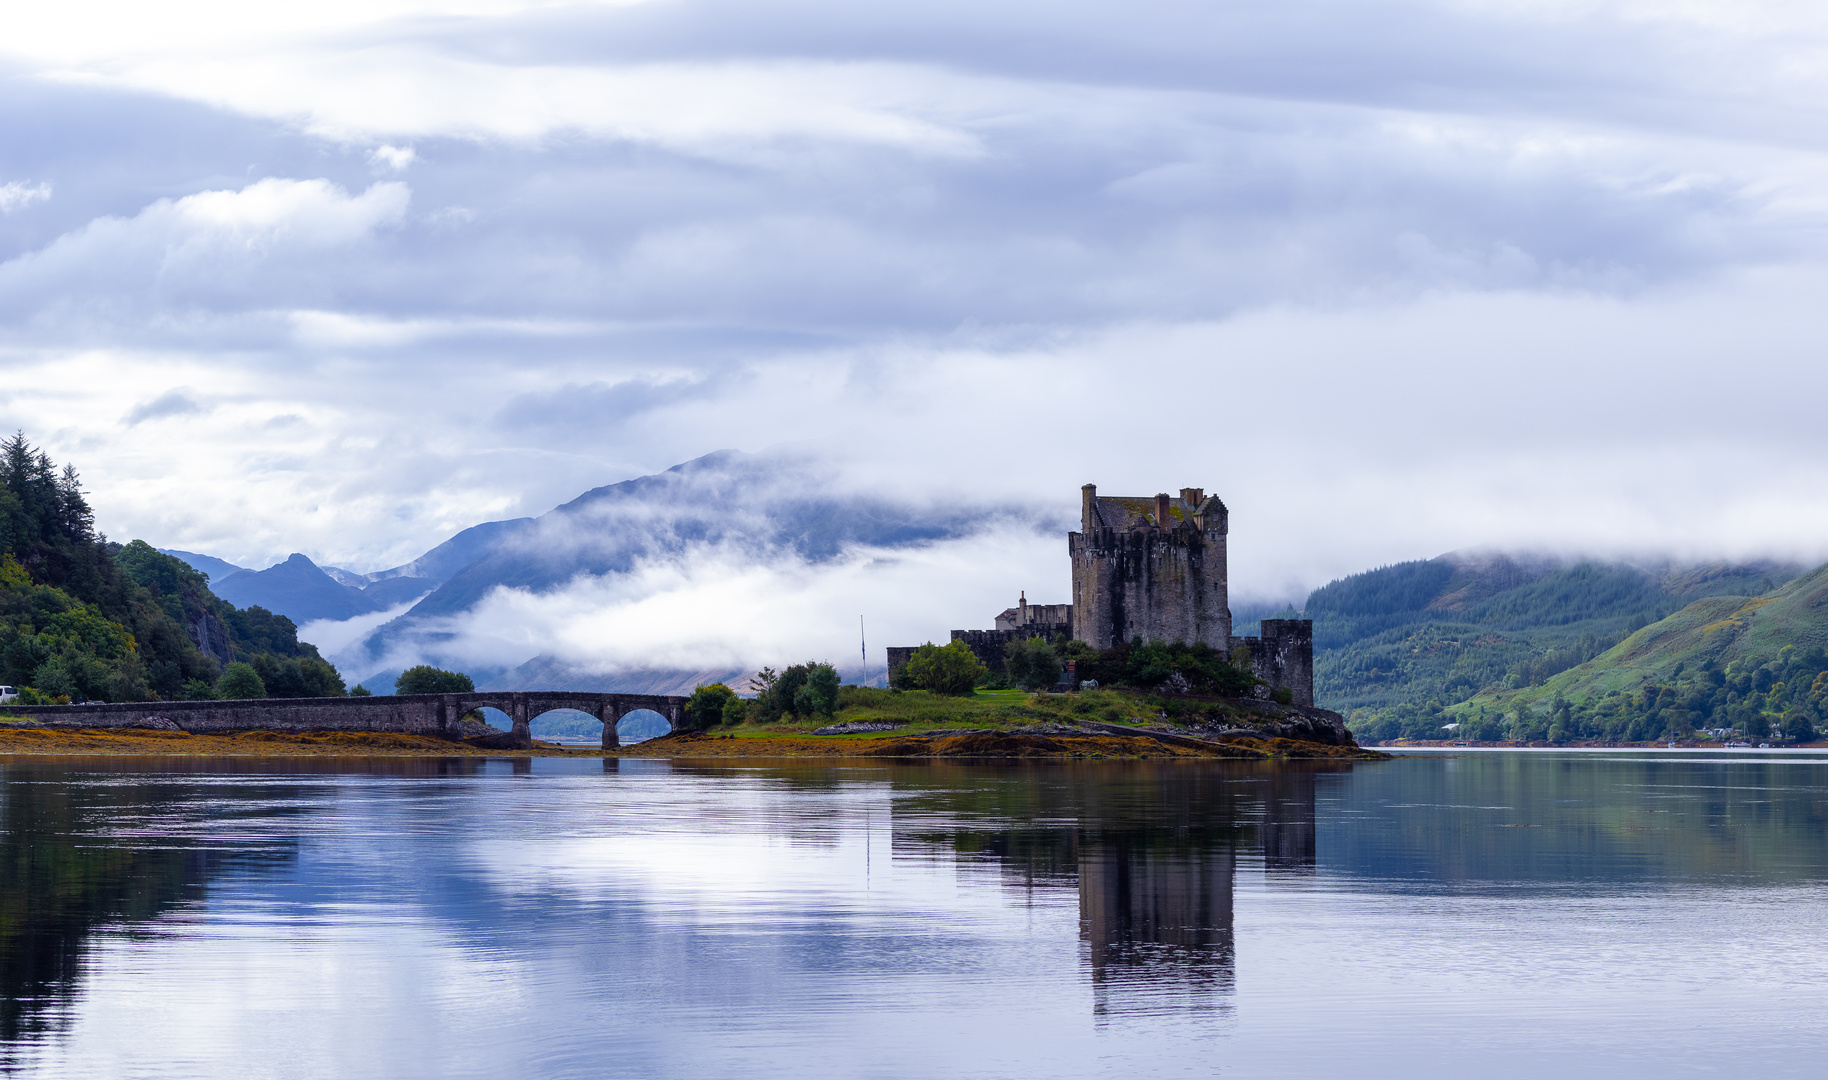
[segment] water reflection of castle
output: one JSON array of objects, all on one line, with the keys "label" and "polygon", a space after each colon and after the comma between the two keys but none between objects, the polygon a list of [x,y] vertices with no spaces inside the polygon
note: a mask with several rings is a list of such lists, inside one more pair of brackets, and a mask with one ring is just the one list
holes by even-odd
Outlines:
[{"label": "water reflection of castle", "polygon": [[[1081,837],[1078,863],[1081,939],[1086,943],[1097,1014],[1120,1011],[1130,989],[1154,999],[1163,990],[1229,990],[1234,973],[1233,898],[1237,851],[1231,844],[1189,846],[1152,844],[1137,836],[1093,836]],[[1213,999],[1194,999],[1205,1005]]]},{"label": "water reflection of castle", "polygon": [[1317,774],[1340,766],[1212,770],[1138,764],[1116,784],[1109,764],[1080,783],[1048,785],[1046,802],[1058,805],[1034,807],[1038,819],[1078,821],[1076,827],[957,834],[950,839],[962,849],[996,859],[1011,882],[1027,888],[1074,887],[1078,890],[1080,931],[1098,1015],[1226,1007],[1235,972],[1234,924],[1235,884],[1239,862],[1258,862],[1274,878],[1313,873],[1315,864],[1315,789]]},{"label": "water reflection of castle", "polygon": [[1110,829],[1094,825],[1080,830],[1077,842],[1081,937],[1086,946],[1097,1014],[1218,1005],[1225,1001],[1210,992],[1231,990],[1235,977],[1234,898],[1238,860],[1255,854],[1270,873],[1313,873],[1315,857],[1314,816],[1315,772],[1278,769],[1240,786],[1244,798],[1227,800],[1216,817],[1208,812],[1177,828],[1168,820],[1144,828]]}]

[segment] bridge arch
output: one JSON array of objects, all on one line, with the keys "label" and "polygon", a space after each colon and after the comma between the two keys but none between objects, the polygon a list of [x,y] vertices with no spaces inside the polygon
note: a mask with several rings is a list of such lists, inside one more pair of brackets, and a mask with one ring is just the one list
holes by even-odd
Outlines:
[{"label": "bridge arch", "polygon": [[617,724],[632,711],[645,710],[659,714],[676,731],[684,726],[684,705],[687,699],[683,697],[656,695],[544,692],[535,692],[517,696],[517,701],[524,701],[524,712],[516,714],[515,734],[529,742],[531,716],[561,708],[573,709],[593,715],[601,725],[601,744],[606,750],[620,746]]},{"label": "bridge arch", "polygon": [[485,705],[472,712],[459,714],[460,719],[471,716],[479,717],[486,724],[499,730],[506,731],[512,730],[512,718],[506,711],[494,705]]},{"label": "bridge arch", "polygon": [[532,711],[529,720],[529,730],[535,727],[547,727],[547,732],[532,737],[537,738],[550,738],[556,733],[570,736],[587,735],[594,739],[600,734],[600,723],[595,710],[578,708],[572,703],[538,711]]},{"label": "bridge arch", "polygon": [[[645,739],[665,734],[678,729],[673,721],[666,716],[651,708],[642,707],[630,710],[613,723],[618,742],[628,738]],[[660,726],[660,731],[650,730],[656,726]]]},{"label": "bridge arch", "polygon": [[684,708],[687,699],[679,696],[566,691],[499,692],[479,691],[444,696],[447,720],[456,722],[473,710],[488,707],[506,713],[511,723],[511,739],[523,746],[532,744],[531,721],[536,717],[560,709],[575,710],[595,717],[602,726],[601,744],[606,750],[621,746],[615,725],[628,714],[642,709],[656,713],[675,731],[682,729],[685,721]]}]

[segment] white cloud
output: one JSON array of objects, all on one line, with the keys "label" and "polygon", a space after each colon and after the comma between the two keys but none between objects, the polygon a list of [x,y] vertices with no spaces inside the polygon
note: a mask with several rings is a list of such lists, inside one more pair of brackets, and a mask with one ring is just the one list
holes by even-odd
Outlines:
[{"label": "white cloud", "polygon": [[382,145],[370,152],[370,161],[377,166],[397,172],[403,171],[411,165],[416,158],[416,151],[410,147],[398,147],[390,145]]},{"label": "white cloud", "polygon": [[602,325],[578,320],[457,318],[391,319],[333,311],[301,310],[285,313],[297,342],[312,348],[381,348],[489,334],[513,338],[570,337],[606,328]]},{"label": "white cloud", "polygon": [[208,235],[216,242],[255,250],[285,244],[301,246],[335,246],[349,243],[380,226],[399,221],[410,199],[407,185],[397,182],[377,183],[359,195],[351,196],[327,181],[268,178],[237,191],[206,191],[147,209],[136,220],[156,229]]},{"label": "white cloud", "polygon": [[48,200],[52,193],[52,186],[47,183],[30,184],[24,181],[12,181],[0,185],[0,214],[10,214],[35,202]]},{"label": "white cloud", "polygon": [[757,143],[805,138],[890,146],[923,154],[955,156],[980,152],[971,135],[912,112],[906,105],[933,76],[918,69],[878,63],[660,63],[623,66],[500,65],[413,48],[375,48],[371,50],[182,62],[160,60],[81,80],[173,95],[272,119],[302,123],[311,131],[335,139],[444,136],[530,140],[576,133],[598,138],[650,143],[704,154],[758,160]]},{"label": "white cloud", "polygon": [[348,663],[343,654],[352,646],[381,625],[404,614],[413,606],[417,599],[380,611],[367,613],[343,620],[320,619],[307,622],[298,628],[299,639],[318,646],[320,654],[341,665]]},{"label": "white cloud", "polygon": [[[54,6],[18,10],[9,19],[9,31],[0,52],[28,63],[75,66],[116,64],[125,58],[176,53],[234,53],[347,32],[402,19],[450,19],[500,17],[570,4],[591,4],[594,0],[320,0],[311,4],[251,5],[225,0],[174,0],[154,7],[120,0],[69,0]],[[622,6],[639,0],[595,0],[599,6]]]},{"label": "white cloud", "polygon": [[102,217],[60,237],[43,248],[0,264],[0,308],[67,308],[91,299],[103,308],[182,308],[199,303],[245,305],[266,286],[302,272],[307,286],[321,292],[320,272],[309,261],[329,251],[346,247],[402,220],[411,195],[401,182],[380,182],[353,196],[328,181],[267,178],[237,190],[208,190],[181,198],[158,200],[131,218]]}]

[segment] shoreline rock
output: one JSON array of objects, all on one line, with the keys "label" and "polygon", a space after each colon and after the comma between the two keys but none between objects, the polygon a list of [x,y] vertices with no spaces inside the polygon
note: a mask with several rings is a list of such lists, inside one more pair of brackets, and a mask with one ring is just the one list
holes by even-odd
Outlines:
[{"label": "shoreline rock", "polygon": [[891,731],[902,727],[906,724],[883,721],[853,721],[819,728],[811,733],[815,736],[826,736],[875,733]]}]

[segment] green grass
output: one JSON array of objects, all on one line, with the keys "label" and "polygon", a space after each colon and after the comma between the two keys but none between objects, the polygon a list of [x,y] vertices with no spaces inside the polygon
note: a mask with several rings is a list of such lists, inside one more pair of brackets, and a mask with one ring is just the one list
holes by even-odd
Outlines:
[{"label": "green grass", "polygon": [[715,734],[757,738],[810,733],[826,725],[853,722],[887,722],[899,725],[891,732],[858,733],[851,738],[901,736],[953,729],[1003,729],[1043,723],[1082,720],[1121,724],[1160,723],[1165,708],[1173,724],[1242,716],[1235,707],[1216,702],[1182,701],[1167,703],[1155,695],[1104,688],[1068,694],[1029,694],[1020,690],[982,691],[966,696],[941,696],[922,691],[898,692],[872,688],[847,687],[841,692],[840,707],[832,719],[794,720],[764,725],[749,724],[711,729]]}]

